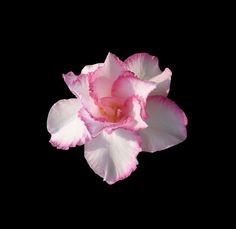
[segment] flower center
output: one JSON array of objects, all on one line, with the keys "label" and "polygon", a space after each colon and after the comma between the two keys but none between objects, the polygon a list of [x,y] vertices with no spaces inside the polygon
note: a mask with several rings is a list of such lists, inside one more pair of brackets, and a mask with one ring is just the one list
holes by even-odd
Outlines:
[{"label": "flower center", "polygon": [[123,116],[122,111],[123,104],[123,100],[119,98],[115,97],[105,97],[101,99],[100,100],[99,109],[102,116],[106,118],[109,122],[114,122],[112,123],[119,122]]}]

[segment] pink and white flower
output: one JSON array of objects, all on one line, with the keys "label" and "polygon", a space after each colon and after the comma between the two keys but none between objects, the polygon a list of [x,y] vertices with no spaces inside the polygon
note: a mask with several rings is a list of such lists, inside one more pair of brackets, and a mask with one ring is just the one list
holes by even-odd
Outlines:
[{"label": "pink and white flower", "polygon": [[109,53],[106,58],[104,63],[85,66],[82,70],[80,75],[78,76],[71,72],[63,75],[64,80],[67,85],[76,98],[65,100],[61,100],[54,104],[48,113],[47,128],[51,136],[50,143],[59,149],[68,149],[77,145],[81,145],[85,144],[85,157],[90,167],[110,185],[129,176],[136,168],[138,163],[137,158],[138,153],[142,151],[153,152],[159,151],[175,145],[185,140],[187,135],[186,129],[187,119],[183,111],[173,102],[167,98],[170,86],[172,72],[167,67],[163,72],[160,70],[157,58],[145,53],[134,54],[123,62],[113,54]]}]

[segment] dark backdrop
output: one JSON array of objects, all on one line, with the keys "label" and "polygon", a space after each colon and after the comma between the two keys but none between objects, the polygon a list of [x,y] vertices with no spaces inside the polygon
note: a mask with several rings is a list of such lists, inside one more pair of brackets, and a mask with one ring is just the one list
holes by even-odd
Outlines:
[{"label": "dark backdrop", "polygon": [[[99,13],[95,6],[87,15],[81,6],[77,12],[58,10],[54,8],[38,8],[28,12],[28,16],[23,19],[22,27],[18,27],[18,44],[20,48],[18,58],[22,63],[24,78],[21,83],[25,86],[22,92],[26,105],[27,114],[22,115],[22,131],[19,136],[23,150],[14,160],[16,164],[18,159],[22,160],[21,169],[24,173],[16,179],[21,188],[30,194],[35,192],[48,197],[78,195],[83,193],[83,196],[95,194],[133,194],[151,197],[155,200],[190,200],[196,203],[203,195],[207,195],[205,186],[210,182],[206,173],[204,158],[206,157],[204,149],[200,146],[204,140],[205,133],[202,133],[201,121],[205,115],[201,103],[203,96],[198,92],[204,90],[199,78],[206,64],[204,60],[208,54],[208,46],[209,40],[205,32],[207,25],[202,24],[199,18],[199,12],[194,11],[190,6],[189,10],[175,11],[174,6],[171,12],[165,8],[157,10],[154,6],[140,7],[135,10],[106,10]],[[136,52],[146,52],[158,57],[161,69],[169,67],[173,73],[169,98],[176,102],[185,112],[188,118],[188,136],[186,141],[169,149],[151,154],[142,152],[138,156],[139,165],[136,171],[132,173],[130,177],[111,186],[106,183],[91,170],[86,161],[83,154],[83,145],[66,151],[58,150],[51,146],[49,142],[50,136],[46,128],[46,122],[49,109],[53,104],[59,100],[73,97],[62,78],[62,73],[72,72],[79,74],[84,65],[103,62],[108,52],[112,52],[123,60]],[[25,124],[29,127],[26,131]]]},{"label": "dark backdrop", "polygon": [[[233,36],[227,36],[226,30],[234,31],[232,25],[234,13],[224,9],[222,2],[216,3],[184,2],[156,1],[152,4],[147,1],[126,2],[116,1],[103,2],[79,1],[74,5],[57,2],[45,3],[33,1],[32,3],[11,3],[7,12],[2,6],[1,21],[5,25],[1,27],[1,83],[1,118],[1,127],[6,127],[6,131],[1,129],[1,164],[3,179],[6,183],[1,182],[1,189],[6,190],[6,195],[2,195],[6,204],[3,208],[3,213],[11,213],[7,224],[18,223],[15,216],[25,223],[33,219],[35,224],[42,222],[46,215],[50,220],[56,209],[59,213],[52,221],[61,223],[65,213],[73,211],[78,225],[84,217],[80,213],[90,217],[86,224],[102,222],[102,226],[113,226],[121,222],[123,227],[128,224],[123,220],[130,219],[134,224],[144,220],[147,228],[157,225],[164,215],[167,219],[163,223],[172,223],[181,222],[181,226],[187,223],[204,225],[222,220],[224,224],[228,221],[221,218],[223,214],[232,215],[231,208],[227,206],[221,207],[221,203],[233,204],[227,184],[233,184],[232,172],[225,173],[224,160],[229,160],[229,155],[234,153],[229,147],[231,132],[221,130],[221,126],[229,128],[234,124],[228,113],[233,114],[233,102],[228,106],[230,94],[235,90],[229,90],[234,69],[228,60],[234,58],[220,52],[224,49],[233,54],[233,46],[226,47]],[[73,96],[63,81],[62,74],[72,71],[78,75],[84,65],[103,62],[108,52],[112,52],[123,60],[136,52],[147,52],[159,58],[161,69],[169,67],[173,73],[169,98],[176,102],[185,112],[188,118],[188,136],[186,141],[169,149],[151,154],[142,152],[138,156],[139,165],[137,169],[130,177],[111,186],[107,184],[90,169],[83,155],[83,146],[64,151],[53,148],[49,142],[50,136],[46,128],[47,115],[52,105],[59,100],[69,98]],[[92,218],[101,214],[99,221]],[[235,166],[226,166],[233,171]],[[226,74],[225,70],[231,70],[230,74]],[[228,65],[223,66],[224,60]],[[120,212],[118,203],[122,208]]]},{"label": "dark backdrop", "polygon": [[[178,40],[173,33],[172,37],[168,34],[160,40],[157,32],[151,38],[147,37],[144,39],[137,38],[131,34],[127,34],[127,39],[109,35],[110,37],[107,44],[106,40],[97,42],[95,37],[91,40],[81,39],[77,33],[69,35],[72,37],[62,38],[68,35],[58,31],[57,35],[45,41],[41,60],[37,60],[38,70],[38,76],[40,84],[39,93],[40,93],[39,100],[40,111],[37,115],[39,128],[40,141],[39,145],[32,146],[31,150],[35,157],[42,160],[42,164],[38,175],[43,175],[45,188],[47,185],[54,187],[69,189],[80,192],[84,190],[91,192],[111,193],[112,192],[138,192],[146,190],[159,191],[164,189],[169,192],[190,192],[196,189],[197,175],[198,167],[197,169],[196,164],[199,154],[193,146],[195,133],[194,123],[195,119],[194,106],[194,93],[193,88],[195,87],[193,78],[196,73],[191,69],[194,65],[190,53],[194,52],[194,48],[185,44],[185,40]],[[189,120],[187,140],[181,144],[172,148],[154,154],[142,153],[138,156],[139,164],[138,168],[130,177],[111,186],[103,182],[89,167],[83,155],[83,146],[78,147],[65,151],[55,149],[48,143],[50,136],[46,129],[46,122],[48,111],[53,104],[60,99],[73,97],[62,78],[62,74],[71,71],[78,74],[84,65],[103,62],[106,56],[109,51],[117,55],[123,60],[134,53],[141,52],[146,52],[159,57],[161,69],[168,67],[173,71],[171,89],[169,98],[175,101],[186,113]]]}]

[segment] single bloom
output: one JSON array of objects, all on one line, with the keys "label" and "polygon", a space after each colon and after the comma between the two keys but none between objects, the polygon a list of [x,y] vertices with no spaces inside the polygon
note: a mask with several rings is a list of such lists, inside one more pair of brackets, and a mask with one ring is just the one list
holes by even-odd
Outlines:
[{"label": "single bloom", "polygon": [[64,81],[75,96],[75,98],[60,100],[53,105],[49,112],[47,122],[47,128],[51,136],[50,143],[59,149],[67,150],[78,145],[85,145],[85,150],[84,155],[89,165],[95,173],[102,177],[108,184],[112,184],[129,176],[136,168],[138,164],[137,156],[140,151],[153,152],[163,150],[180,143],[186,139],[187,133],[186,129],[187,119],[184,113],[174,102],[167,98],[170,86],[172,72],[167,68],[163,71],[160,70],[157,58],[146,53],[139,53],[131,56],[123,62],[118,57],[109,52],[104,63],[85,66],[82,70],[80,75],[76,75],[72,72],[63,75]]}]

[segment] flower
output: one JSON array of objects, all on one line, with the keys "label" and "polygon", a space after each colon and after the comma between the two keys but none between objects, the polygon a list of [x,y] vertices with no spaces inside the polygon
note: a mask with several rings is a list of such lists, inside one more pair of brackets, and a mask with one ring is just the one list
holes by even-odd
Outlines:
[{"label": "flower", "polygon": [[113,54],[109,53],[106,58],[104,63],[85,66],[82,70],[80,75],[78,76],[71,72],[63,75],[64,80],[67,85],[76,98],[72,98],[67,100],[60,100],[53,105],[49,112],[47,122],[47,128],[51,136],[50,143],[57,148],[66,150],[77,145],[81,145],[85,144],[85,157],[89,165],[95,173],[102,177],[107,183],[112,184],[129,176],[136,168],[138,163],[137,158],[138,153],[142,151],[151,152],[160,151],[175,145],[185,140],[187,135],[186,129],[187,119],[183,111],[173,102],[167,98],[169,90],[172,72],[167,68],[162,72],[159,67],[157,58],[145,53],[134,54],[123,62]]}]

